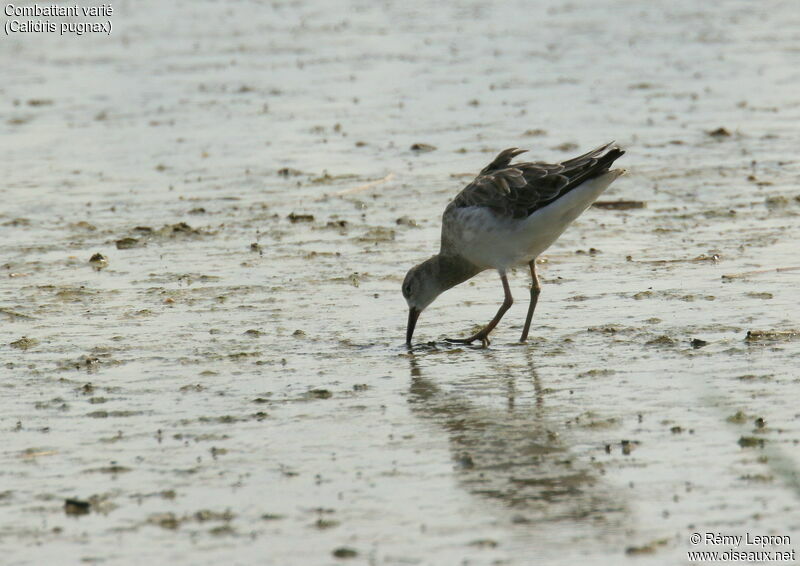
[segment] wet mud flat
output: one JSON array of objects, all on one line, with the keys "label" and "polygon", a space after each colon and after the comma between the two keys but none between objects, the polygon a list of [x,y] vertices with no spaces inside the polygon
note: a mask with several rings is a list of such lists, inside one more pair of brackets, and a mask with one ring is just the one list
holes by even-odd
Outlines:
[{"label": "wet mud flat", "polygon": [[[792,536],[798,532],[798,413],[800,176],[794,136],[797,15],[788,2],[752,17],[752,6],[732,2],[704,10],[687,1],[654,8],[612,1],[581,7],[551,1],[511,14],[481,3],[431,10],[421,3],[385,6],[352,3],[345,12],[322,3],[198,4],[143,2],[140,7],[115,6],[114,35],[69,42],[45,35],[13,38],[0,52],[4,69],[15,80],[3,82],[4,183],[0,184],[0,312],[2,468],[0,475],[0,537],[5,563],[344,564],[553,564],[688,563],[686,550],[725,550],[690,546],[693,532]],[[510,275],[515,302],[485,348],[447,346],[443,337],[466,334],[491,318],[503,296],[498,277],[487,272],[445,294],[421,316],[412,352],[402,346],[406,312],[399,286],[407,268],[438,249],[439,215],[449,199],[500,150],[513,145],[531,149],[532,159],[560,160],[614,137],[628,152],[619,164],[629,170],[541,259],[542,293],[528,344],[517,344],[529,293],[526,268]]]}]

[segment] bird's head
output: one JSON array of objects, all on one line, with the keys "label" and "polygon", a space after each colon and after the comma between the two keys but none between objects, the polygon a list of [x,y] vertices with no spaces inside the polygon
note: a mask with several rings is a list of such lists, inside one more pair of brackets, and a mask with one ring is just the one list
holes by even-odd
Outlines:
[{"label": "bird's head", "polygon": [[437,255],[428,260],[413,267],[407,273],[402,286],[402,292],[409,307],[409,314],[406,338],[406,343],[410,345],[416,323],[422,311],[436,299],[443,289],[438,280],[438,268]]}]

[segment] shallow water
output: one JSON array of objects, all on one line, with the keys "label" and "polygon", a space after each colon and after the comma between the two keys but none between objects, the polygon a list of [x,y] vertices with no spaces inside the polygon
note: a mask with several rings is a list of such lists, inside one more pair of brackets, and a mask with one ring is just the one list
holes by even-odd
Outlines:
[{"label": "shallow water", "polygon": [[[111,37],[12,36],[0,45],[4,168],[0,214],[2,352],[0,530],[5,563],[333,564],[554,564],[687,563],[687,550],[726,550],[688,543],[690,533],[798,535],[800,413],[797,408],[800,199],[796,145],[799,12],[787,1],[755,13],[752,3],[732,2],[701,9],[692,1],[645,7],[632,2],[473,4],[432,9],[427,4],[203,3],[116,3]],[[402,345],[407,311],[399,289],[407,268],[436,251],[441,210],[466,181],[505,146],[529,147],[534,159],[558,160],[613,138],[629,151],[619,163],[629,171],[602,198],[644,201],[643,209],[589,209],[547,253],[540,267],[543,289],[528,345],[516,344],[527,307],[527,269],[511,274],[515,303],[493,335],[490,348],[447,346],[442,338],[463,335],[491,318],[503,297],[498,277],[489,271],[440,297],[421,317],[412,353]],[[88,515],[64,508],[67,497],[91,502]],[[108,257],[108,266],[96,271],[88,260],[96,252]],[[413,143],[432,144],[434,151],[412,152]]]}]

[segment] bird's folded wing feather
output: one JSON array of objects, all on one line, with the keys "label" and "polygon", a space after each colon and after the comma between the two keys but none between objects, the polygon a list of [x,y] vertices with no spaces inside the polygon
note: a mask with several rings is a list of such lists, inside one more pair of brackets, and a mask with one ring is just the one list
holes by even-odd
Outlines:
[{"label": "bird's folded wing feather", "polygon": [[603,154],[612,144],[605,144],[585,154],[558,164],[551,164],[540,162],[529,162],[510,164],[511,158],[522,152],[514,148],[503,151],[478,176],[457,195],[447,208],[456,208],[476,206],[489,208],[496,214],[513,218],[525,217],[562,196],[585,180],[599,173],[601,169],[607,169],[613,159],[604,159],[616,150]]}]

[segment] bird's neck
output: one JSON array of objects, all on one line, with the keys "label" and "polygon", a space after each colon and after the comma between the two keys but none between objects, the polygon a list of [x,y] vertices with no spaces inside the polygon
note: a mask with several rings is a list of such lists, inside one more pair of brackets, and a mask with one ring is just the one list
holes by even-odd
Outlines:
[{"label": "bird's neck", "polygon": [[459,255],[451,255],[437,254],[430,259],[434,264],[434,268],[437,273],[436,278],[441,287],[441,292],[445,291],[471,278],[483,270]]}]

